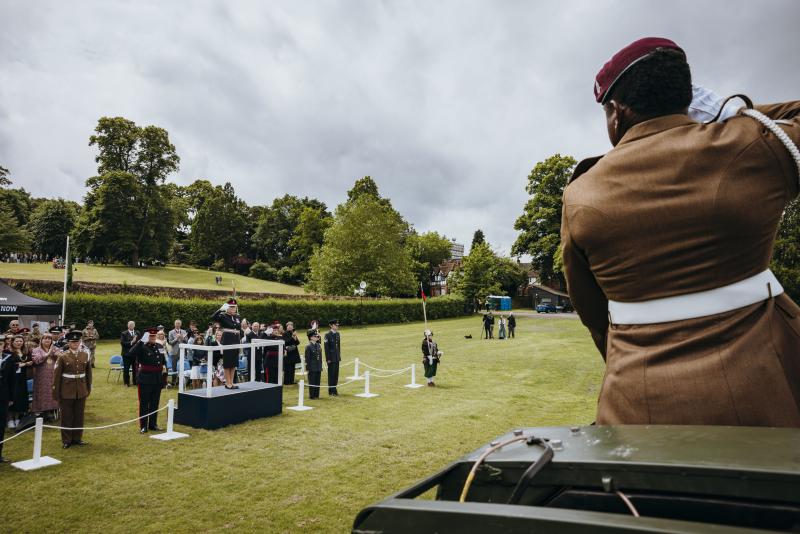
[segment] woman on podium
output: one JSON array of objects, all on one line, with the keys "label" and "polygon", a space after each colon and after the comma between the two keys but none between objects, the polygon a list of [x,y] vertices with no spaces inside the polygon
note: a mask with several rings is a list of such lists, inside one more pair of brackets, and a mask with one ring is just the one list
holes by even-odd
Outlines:
[{"label": "woman on podium", "polygon": [[[241,325],[241,319],[237,312],[238,310],[236,298],[230,298],[220,309],[216,311],[212,317],[212,321],[219,322],[222,333],[221,345],[237,345],[241,343],[242,334]],[[239,389],[234,383],[235,372],[238,365],[239,355],[240,349],[227,349],[223,351],[223,364],[225,379],[225,389]]]}]

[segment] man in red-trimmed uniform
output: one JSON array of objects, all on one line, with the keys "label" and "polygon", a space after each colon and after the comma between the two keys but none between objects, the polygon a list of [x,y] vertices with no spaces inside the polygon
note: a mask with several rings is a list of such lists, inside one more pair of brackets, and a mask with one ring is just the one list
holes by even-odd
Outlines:
[{"label": "man in red-trimmed uniform", "polygon": [[164,384],[163,375],[166,370],[166,361],[163,349],[157,345],[156,340],[158,328],[153,327],[148,329],[141,339],[130,350],[130,354],[136,358],[137,364],[137,380],[139,400],[140,433],[144,434],[149,430],[157,431],[161,430],[157,425],[157,419],[161,390]]}]

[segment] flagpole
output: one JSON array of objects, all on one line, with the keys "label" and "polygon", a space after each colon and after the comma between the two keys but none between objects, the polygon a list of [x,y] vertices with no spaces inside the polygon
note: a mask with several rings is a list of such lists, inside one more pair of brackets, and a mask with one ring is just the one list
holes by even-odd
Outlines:
[{"label": "flagpole", "polygon": [[420,288],[422,299],[423,314],[424,318],[425,329],[427,329],[427,325],[426,304],[426,300],[422,284],[420,281]]},{"label": "flagpole", "polygon": [[65,322],[66,299],[68,274],[70,268],[69,261],[70,254],[69,247],[69,236],[67,236],[66,246],[65,263],[65,269],[63,290],[62,301],[61,322],[62,326]]}]

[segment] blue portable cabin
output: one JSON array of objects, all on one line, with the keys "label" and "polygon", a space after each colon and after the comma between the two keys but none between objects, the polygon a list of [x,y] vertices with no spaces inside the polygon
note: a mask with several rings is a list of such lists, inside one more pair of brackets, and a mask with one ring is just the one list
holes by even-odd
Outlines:
[{"label": "blue portable cabin", "polygon": [[487,298],[487,305],[491,310],[500,311],[512,311],[512,301],[511,297],[507,296],[503,296],[489,295]]}]

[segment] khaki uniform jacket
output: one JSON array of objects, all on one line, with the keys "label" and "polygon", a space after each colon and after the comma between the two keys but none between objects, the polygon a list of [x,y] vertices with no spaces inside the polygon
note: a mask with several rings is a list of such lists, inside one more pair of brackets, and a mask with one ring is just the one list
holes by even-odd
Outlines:
[{"label": "khaki uniform jacket", "polygon": [[99,333],[96,328],[85,328],[82,332],[82,341],[87,348],[91,349],[95,349],[97,341],[99,338]]},{"label": "khaki uniform jacket", "polygon": [[[573,304],[607,363],[596,416],[598,424],[702,424],[800,427],[800,308],[784,294],[763,301],[731,312],[694,319],[647,325],[609,325],[608,300],[635,302],[704,291],[737,282],[767,269],[779,220],[787,203],[798,195],[798,168],[782,143],[754,119],[739,114],[724,123],[698,124],[684,115],[668,115],[645,121],[630,128],[615,148],[604,156],[580,162],[564,194],[561,235],[564,268]],[[800,102],[757,107],[773,119],[786,119],[783,128],[796,144],[800,144]]]},{"label": "khaki uniform jacket", "polygon": [[[91,391],[92,379],[92,370],[89,360],[89,356],[86,352],[80,351],[77,353],[67,350],[60,354],[54,366],[53,391],[53,399],[57,401],[63,399],[79,399],[88,397]],[[84,378],[71,378],[63,376],[64,373],[74,375],[86,374]]]}]

